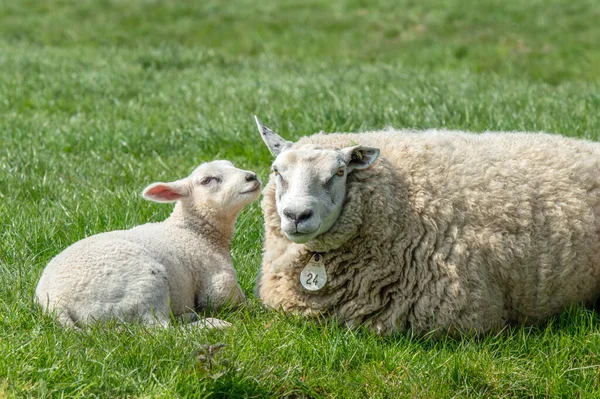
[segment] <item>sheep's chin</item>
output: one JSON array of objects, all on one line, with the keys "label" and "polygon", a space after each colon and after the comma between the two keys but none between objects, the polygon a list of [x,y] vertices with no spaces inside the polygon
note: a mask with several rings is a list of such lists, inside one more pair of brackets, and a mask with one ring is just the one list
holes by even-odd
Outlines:
[{"label": "sheep's chin", "polygon": [[318,232],[314,232],[306,234],[300,233],[290,233],[284,232],[284,233],[289,240],[297,244],[304,244],[310,241],[315,238],[318,234]]},{"label": "sheep's chin", "polygon": [[256,200],[260,197],[261,193],[260,186],[257,186],[254,190],[242,192],[237,194],[235,201],[238,205],[239,206],[244,207],[249,204]]}]

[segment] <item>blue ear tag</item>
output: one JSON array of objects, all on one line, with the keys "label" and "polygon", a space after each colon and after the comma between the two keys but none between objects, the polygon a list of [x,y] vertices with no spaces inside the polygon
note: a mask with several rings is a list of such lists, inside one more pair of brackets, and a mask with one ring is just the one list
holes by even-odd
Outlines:
[{"label": "blue ear tag", "polygon": [[300,274],[300,281],[302,285],[306,290],[311,291],[317,291],[324,287],[327,282],[327,275],[326,270],[324,265],[323,256],[319,254],[314,254],[311,258]]}]

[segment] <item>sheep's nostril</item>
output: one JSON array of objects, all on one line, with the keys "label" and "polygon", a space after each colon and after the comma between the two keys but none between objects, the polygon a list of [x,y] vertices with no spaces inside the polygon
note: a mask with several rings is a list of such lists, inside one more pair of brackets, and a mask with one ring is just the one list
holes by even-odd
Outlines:
[{"label": "sheep's nostril", "polygon": [[307,210],[298,215],[296,220],[298,221],[302,221],[308,219],[312,216],[313,213],[312,210]]},{"label": "sheep's nostril", "polygon": [[284,216],[285,216],[290,219],[295,220],[295,214],[287,210],[284,210],[283,212]]},{"label": "sheep's nostril", "polygon": [[246,181],[248,182],[257,181],[258,179],[256,174],[252,173],[246,175]]},{"label": "sheep's nostril", "polygon": [[293,220],[297,223],[304,220],[309,219],[313,214],[312,210],[309,209],[302,212],[298,214],[288,210],[284,210],[283,213],[286,217]]}]

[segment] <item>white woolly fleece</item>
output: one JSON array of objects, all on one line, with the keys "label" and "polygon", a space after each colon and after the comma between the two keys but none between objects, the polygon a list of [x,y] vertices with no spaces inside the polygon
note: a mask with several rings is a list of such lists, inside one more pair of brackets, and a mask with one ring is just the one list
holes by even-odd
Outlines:
[{"label": "white woolly fleece", "polygon": [[[347,177],[345,203],[339,217],[331,229],[304,244],[293,243],[282,233],[280,217],[276,208],[275,177],[271,175],[262,203],[265,220],[264,257],[256,291],[267,306],[310,316],[333,316],[352,326],[365,325],[382,334],[409,329],[416,331],[482,332],[501,328],[509,322],[537,323],[577,302],[591,303],[600,295],[600,143],[540,133],[498,133],[470,134],[465,132],[432,130],[419,132],[390,130],[357,134],[317,134],[303,138],[285,151],[305,150],[317,144],[324,148],[341,149],[359,144],[379,148],[382,153],[370,168],[353,172]],[[308,291],[299,283],[300,272],[314,253],[322,254],[329,281],[320,291]]]},{"label": "white woolly fleece", "polygon": [[[141,225],[128,230],[112,231],[91,236],[73,244],[51,260],[44,270],[36,290],[36,298],[45,311],[54,311],[62,325],[74,326],[114,317],[124,321],[139,321],[150,324],[168,325],[171,313],[178,316],[208,307],[217,308],[229,302],[236,305],[246,299],[236,279],[236,273],[230,258],[230,246],[236,218],[241,209],[260,195],[260,183],[254,173],[237,169],[227,161],[216,161],[199,166],[190,177],[171,183],[154,183],[143,192],[146,198],[162,202],[177,201],[174,211],[166,221]],[[213,319],[213,326],[222,327],[228,323]]]}]

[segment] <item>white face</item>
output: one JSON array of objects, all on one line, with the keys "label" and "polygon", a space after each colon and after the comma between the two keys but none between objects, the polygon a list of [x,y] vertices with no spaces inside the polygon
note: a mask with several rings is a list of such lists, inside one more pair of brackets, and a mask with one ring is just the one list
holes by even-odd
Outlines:
[{"label": "white face", "polygon": [[198,167],[186,178],[168,183],[153,183],[144,190],[143,196],[148,199],[159,202],[168,202],[181,201],[192,206],[201,205],[205,209],[210,209],[214,212],[226,215],[236,215],[244,206],[257,199],[260,195],[261,183],[254,172],[238,169],[229,161],[220,160],[203,164]]},{"label": "white face", "polygon": [[241,210],[244,206],[257,199],[260,195],[260,191],[261,183],[254,172],[238,169],[230,161],[213,161],[199,166],[188,178],[189,183],[192,188],[191,196],[194,202],[199,202],[203,203],[210,202],[216,207],[236,211]]},{"label": "white face", "polygon": [[324,148],[313,145],[297,145],[282,138],[276,133],[264,125],[255,117],[261,137],[271,152],[276,158],[272,166],[276,182],[276,208],[281,221],[281,231],[293,242],[303,244],[328,231],[336,222],[342,210],[346,194],[346,186],[347,176],[357,170],[369,168],[378,157],[381,150],[377,148],[356,145],[340,149]]},{"label": "white face", "polygon": [[340,215],[346,194],[346,183],[348,168],[344,156],[340,151],[317,149],[311,146],[305,146],[300,149],[282,152],[276,159],[272,167],[276,183],[276,207],[281,220],[281,228],[284,234],[292,241],[296,243],[305,243],[330,229]]}]

